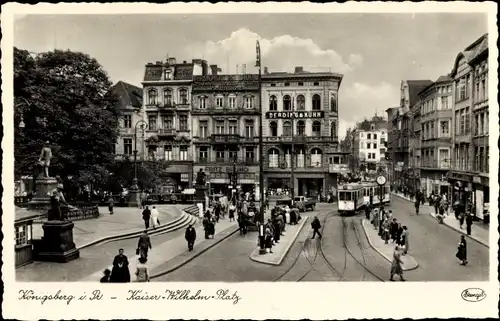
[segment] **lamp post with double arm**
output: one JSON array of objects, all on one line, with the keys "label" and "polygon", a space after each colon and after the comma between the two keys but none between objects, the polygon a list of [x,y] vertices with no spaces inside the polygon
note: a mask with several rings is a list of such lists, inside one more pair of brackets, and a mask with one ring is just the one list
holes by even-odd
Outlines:
[{"label": "lamp post with double arm", "polygon": [[134,177],[132,183],[131,190],[136,191],[138,190],[137,166],[137,156],[138,152],[137,147],[137,130],[140,126],[144,136],[144,131],[148,128],[147,124],[144,120],[141,120],[137,121],[134,127],[134,152],[133,150],[134,156]]}]

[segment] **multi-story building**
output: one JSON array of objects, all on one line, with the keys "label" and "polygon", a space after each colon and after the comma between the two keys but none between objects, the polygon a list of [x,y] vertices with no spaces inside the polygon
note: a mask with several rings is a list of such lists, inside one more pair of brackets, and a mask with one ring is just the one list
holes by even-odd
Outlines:
[{"label": "multi-story building", "polygon": [[282,190],[296,196],[305,195],[312,197],[322,194],[324,195],[337,185],[337,175],[343,171],[347,171],[347,158],[338,149],[338,91],[343,75],[329,72],[306,72],[300,67],[296,67],[294,73],[280,72],[269,73],[265,67],[262,77],[263,136],[264,144],[263,164],[264,168],[264,181],[269,193],[273,193]]},{"label": "multi-story building", "polygon": [[144,96],[143,100],[142,117],[147,124],[145,131],[145,139],[139,151],[140,159],[156,162],[161,165],[168,176],[165,182],[165,186],[172,191],[176,191],[191,187],[193,180],[193,161],[191,143],[192,138],[191,113],[191,87],[194,76],[209,74],[207,61],[197,59],[187,62],[178,63],[175,58],[168,58],[167,62],[148,63],[145,68],[144,81],[142,82]]},{"label": "multi-story building", "polygon": [[371,131],[355,130],[353,134],[353,147],[352,151],[354,158],[358,160],[358,166],[364,164],[366,169],[371,170],[377,170],[381,163],[385,162],[387,134],[387,128],[377,128],[375,124],[371,124]]},{"label": "multi-story building", "polygon": [[419,93],[419,107],[420,121],[415,120],[414,126],[420,130],[420,166],[416,163],[416,168],[420,167],[420,176],[421,187],[428,196],[433,191],[440,194],[449,193],[449,185],[446,174],[451,169],[451,154],[452,96],[452,79],[448,76],[441,76],[431,85],[427,87]]},{"label": "multi-story building", "polygon": [[489,147],[488,140],[489,136],[488,83],[488,35],[485,34],[457,55],[453,69],[449,76],[453,78],[453,128],[452,137],[453,141],[452,168],[450,175],[450,182],[454,184],[461,182],[465,193],[453,193],[453,198],[460,197],[468,204],[472,203],[476,216],[482,217],[483,204],[489,203],[489,182],[488,177]]},{"label": "multi-story building", "polygon": [[239,75],[217,75],[217,68],[215,65],[211,76],[195,76],[192,85],[193,105],[192,111],[193,119],[193,136],[194,172],[198,173],[201,168],[207,175],[207,179],[212,193],[219,193],[230,194],[230,190],[238,188],[245,192],[254,190],[258,199],[259,192],[259,161],[260,157],[258,147],[259,139],[260,101],[259,82],[258,75],[249,74]]}]

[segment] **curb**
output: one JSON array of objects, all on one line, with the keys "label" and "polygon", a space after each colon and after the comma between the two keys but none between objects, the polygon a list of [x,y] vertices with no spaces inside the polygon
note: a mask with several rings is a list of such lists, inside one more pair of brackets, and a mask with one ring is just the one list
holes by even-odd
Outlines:
[{"label": "curb", "polygon": [[[371,241],[370,237],[369,237],[365,227],[364,223],[366,220],[367,219],[362,219],[362,224],[363,230],[368,241],[368,242],[372,248],[384,258],[388,261],[392,263],[392,260],[388,256],[383,253],[376,247],[375,247]],[[409,271],[417,269],[419,267],[419,263],[411,256],[414,260],[416,264],[416,266],[411,268],[405,268],[404,266],[402,267],[403,271]]]},{"label": "curb", "polygon": [[[235,229],[230,231],[225,235],[211,243],[204,248],[183,260],[174,266],[166,270],[151,275],[150,278],[151,280],[171,273],[175,271],[180,268],[207,251],[236,233],[239,231],[239,226],[232,227],[228,227],[220,233],[222,233],[228,230]],[[174,260],[178,257],[182,256],[184,254],[180,254],[180,255],[171,259],[170,261]],[[200,244],[207,242],[209,241],[206,240]],[[132,281],[135,282],[137,281]]]},{"label": "curb", "polygon": [[[462,230],[460,229],[458,229],[450,225],[445,223],[447,221],[445,220],[441,225],[443,225],[449,228],[458,232],[462,235],[466,236],[466,237],[475,241],[489,248],[489,244],[488,244],[481,240],[472,236],[473,235],[469,235]],[[433,212],[428,214],[434,218],[436,218],[436,217]]]},{"label": "curb", "polygon": [[[288,244],[286,249],[285,250],[277,263],[261,260],[254,257],[254,253],[259,251],[260,247],[257,247],[249,256],[250,260],[263,264],[274,265],[272,266],[277,266],[281,265],[284,259],[288,253],[291,247],[295,242],[298,236],[304,227],[306,222],[307,220],[308,222],[309,217],[302,217],[302,222],[299,226],[292,239]],[[260,255],[256,257],[263,257]]]},{"label": "curb", "polygon": [[[148,232],[153,231],[152,235],[157,235],[162,234],[177,230],[184,226],[179,224],[183,222],[185,223],[189,221],[193,216],[181,211],[182,214],[177,218],[167,223],[159,229],[154,229],[152,228],[148,229]],[[122,233],[104,237],[87,243],[81,246],[77,247],[78,250],[84,249],[91,246],[106,242],[115,241],[139,236],[145,229],[139,229],[135,231]],[[170,229],[175,228],[172,230]]]}]

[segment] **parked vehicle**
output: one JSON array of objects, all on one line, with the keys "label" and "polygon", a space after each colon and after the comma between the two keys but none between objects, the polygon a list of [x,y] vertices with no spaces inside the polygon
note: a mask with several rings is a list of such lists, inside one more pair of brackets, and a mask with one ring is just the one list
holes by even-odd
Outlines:
[{"label": "parked vehicle", "polygon": [[309,209],[312,211],[314,211],[316,203],[316,200],[312,198],[308,198],[304,196],[298,196],[294,197],[294,203],[300,211],[304,212],[308,210]]}]

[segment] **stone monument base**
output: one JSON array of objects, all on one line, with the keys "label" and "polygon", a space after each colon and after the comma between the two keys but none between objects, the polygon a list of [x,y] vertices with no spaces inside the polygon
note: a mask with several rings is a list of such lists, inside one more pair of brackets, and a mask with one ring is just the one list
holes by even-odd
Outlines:
[{"label": "stone monument base", "polygon": [[204,214],[207,209],[206,206],[206,195],[208,188],[204,185],[195,185],[194,187],[196,191],[195,194],[195,204],[202,203],[203,205],[203,212]]},{"label": "stone monument base", "polygon": [[50,195],[51,191],[57,188],[58,182],[55,178],[37,178],[35,183],[36,187],[36,192],[35,194],[28,204],[28,209],[31,210],[41,211],[45,211],[50,208]]},{"label": "stone monument base", "polygon": [[141,191],[139,190],[129,190],[129,198],[127,203],[128,205],[128,207],[139,207],[140,201],[139,202],[139,198]]},{"label": "stone monument base", "polygon": [[75,259],[79,258],[79,251],[76,247],[73,241],[73,234],[72,232],[74,225],[71,221],[48,221],[43,224],[44,235],[41,240],[34,240],[34,259],[40,261],[65,263]]}]

